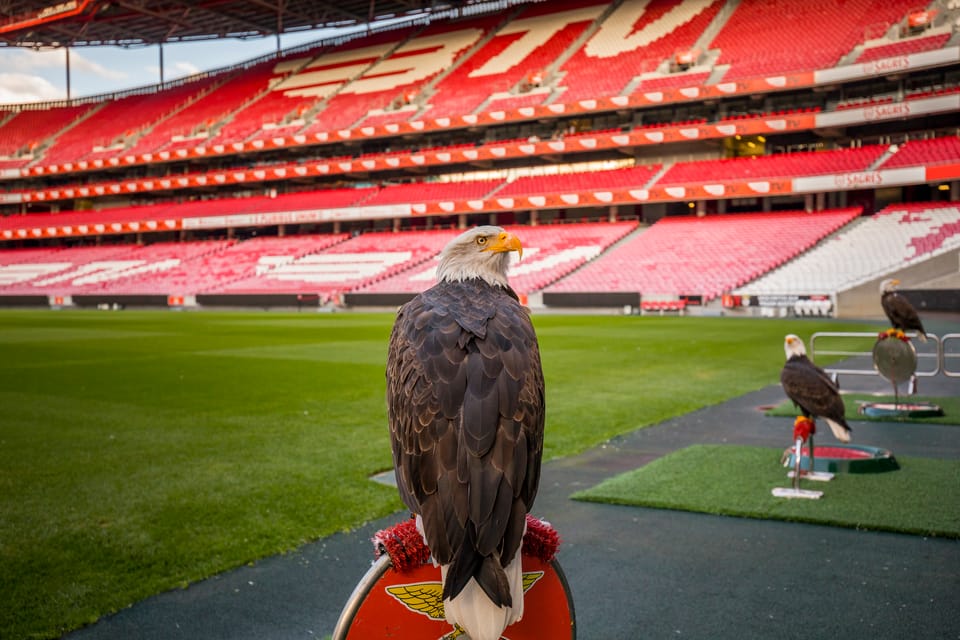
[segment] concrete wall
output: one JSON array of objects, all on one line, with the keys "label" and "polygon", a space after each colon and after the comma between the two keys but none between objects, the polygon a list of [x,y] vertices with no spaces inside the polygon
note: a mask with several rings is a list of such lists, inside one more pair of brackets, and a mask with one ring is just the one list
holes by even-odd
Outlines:
[{"label": "concrete wall", "polygon": [[960,249],[956,249],[901,269],[894,273],[885,275],[837,293],[835,316],[841,318],[874,318],[881,319],[885,317],[880,304],[879,284],[887,277],[897,277],[901,282],[900,289],[923,289],[927,282],[960,272]]}]

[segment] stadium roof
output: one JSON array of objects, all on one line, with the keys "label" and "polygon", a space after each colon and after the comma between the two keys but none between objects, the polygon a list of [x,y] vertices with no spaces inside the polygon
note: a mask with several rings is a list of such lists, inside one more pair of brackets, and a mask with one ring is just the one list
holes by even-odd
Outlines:
[{"label": "stadium roof", "polygon": [[481,3],[477,0],[337,0],[329,1],[307,0],[251,0],[238,2],[226,0],[0,0],[0,47],[50,47],[96,45],[133,46],[229,37],[258,37],[317,28],[370,24],[401,17],[448,10]]}]

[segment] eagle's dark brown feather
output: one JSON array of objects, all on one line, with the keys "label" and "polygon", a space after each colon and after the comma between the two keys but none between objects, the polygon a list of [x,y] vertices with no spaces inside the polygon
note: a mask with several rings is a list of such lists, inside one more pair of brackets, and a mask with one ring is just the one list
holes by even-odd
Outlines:
[{"label": "eagle's dark brown feather", "polygon": [[903,331],[915,331],[921,336],[925,336],[925,330],[916,310],[910,302],[902,295],[894,291],[886,291],[881,296],[881,305],[893,328]]},{"label": "eagle's dark brown feather", "polygon": [[408,509],[422,516],[425,537],[436,562],[450,565],[442,598],[455,597],[473,577],[496,605],[510,606],[510,594],[502,568],[512,560],[521,546],[526,516],[533,504],[539,482],[544,422],[544,385],[536,336],[527,310],[520,305],[513,290],[475,279],[458,282],[441,282],[401,307],[390,338],[387,368],[387,405],[399,492]]},{"label": "eagle's dark brown feather", "polygon": [[787,360],[781,372],[781,384],[787,396],[802,412],[805,417],[817,416],[832,420],[849,430],[845,417],[845,407],[838,388],[827,373],[810,361],[806,355],[795,355]]}]

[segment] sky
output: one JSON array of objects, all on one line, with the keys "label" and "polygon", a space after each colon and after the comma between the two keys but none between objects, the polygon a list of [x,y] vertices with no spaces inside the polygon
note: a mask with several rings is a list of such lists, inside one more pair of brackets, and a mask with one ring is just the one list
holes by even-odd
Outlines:
[{"label": "sky", "polygon": [[[160,60],[158,46],[132,48],[112,47],[78,47],[70,50],[70,96],[76,98],[160,83]],[[4,46],[0,50],[0,105],[18,104],[66,99],[67,95],[65,49],[38,51]],[[199,72],[228,66],[277,51],[277,40],[274,35],[266,38],[241,40],[231,39],[168,44],[163,47],[164,80],[169,81]],[[332,30],[314,30],[281,35],[281,48],[286,49],[334,35]]]}]

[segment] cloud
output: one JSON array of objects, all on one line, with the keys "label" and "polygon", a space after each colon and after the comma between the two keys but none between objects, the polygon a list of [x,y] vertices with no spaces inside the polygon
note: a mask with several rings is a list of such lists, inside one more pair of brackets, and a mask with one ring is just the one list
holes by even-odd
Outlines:
[{"label": "cloud", "polygon": [[[190,76],[199,73],[200,69],[191,62],[183,61],[179,61],[165,67],[164,72],[164,80],[167,81],[178,78]],[[160,69],[158,65],[148,65],[144,68],[150,76],[156,79],[155,81],[159,83]]]},{"label": "cloud", "polygon": [[73,49],[70,56],[71,72],[79,71],[86,72],[99,77],[109,80],[119,81],[127,78],[128,74],[122,71],[114,69],[110,69],[79,54]]},{"label": "cloud", "polygon": [[[15,68],[22,72],[48,70],[61,70],[66,74],[66,53],[64,49],[46,50],[35,51],[18,49],[3,52],[2,60],[7,68]],[[91,60],[86,56],[75,49],[70,50],[70,63],[71,73],[85,73],[109,80],[119,81],[127,78],[128,74],[120,70],[108,68],[97,62]]]},{"label": "cloud", "polygon": [[21,73],[0,72],[0,104],[16,104],[47,101],[52,100],[61,100],[65,98],[65,92],[42,77]]},{"label": "cloud", "polygon": [[22,72],[29,71],[63,68],[65,64],[65,54],[63,49],[37,51],[21,49],[3,50],[2,57],[7,68],[16,68]]},{"label": "cloud", "polygon": [[192,63],[184,61],[178,62],[174,65],[177,71],[181,74],[185,76],[193,75],[199,73],[200,69]]}]

